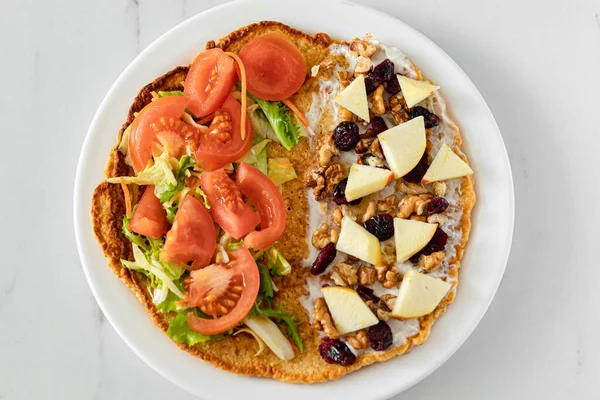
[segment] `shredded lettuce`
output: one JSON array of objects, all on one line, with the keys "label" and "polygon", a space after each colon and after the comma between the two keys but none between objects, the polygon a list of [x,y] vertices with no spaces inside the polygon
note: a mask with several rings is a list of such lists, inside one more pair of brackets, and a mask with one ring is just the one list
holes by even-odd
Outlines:
[{"label": "shredded lettuce", "polygon": [[145,251],[150,251],[150,246],[145,238],[142,236],[134,233],[129,230],[129,224],[132,218],[125,215],[123,221],[122,231],[124,235],[129,241],[143,249]]},{"label": "shredded lettuce", "polygon": [[193,168],[196,164],[191,161],[190,155],[183,155],[179,161],[176,172],[176,184],[169,183],[159,199],[162,203],[169,202],[177,191],[181,191],[186,187],[184,182],[186,177],[190,176],[189,169]]},{"label": "shredded lettuce", "polygon": [[181,299],[176,296],[176,295],[169,291],[165,299],[161,302],[157,304],[157,308],[160,312],[165,313],[172,311],[176,311],[178,312],[187,309],[188,307],[182,303],[180,305]]},{"label": "shredded lettuce", "polygon": [[[148,258],[136,244],[132,242],[134,261],[122,260],[121,261],[124,266],[129,269],[145,273],[146,275],[151,274],[150,278],[154,277],[161,281],[160,282],[154,281],[154,285],[159,285],[164,290],[167,288],[180,298],[183,298],[183,291],[175,284],[175,280],[179,279],[183,270],[181,267],[170,264],[164,264],[160,262],[152,256]],[[181,270],[174,270],[174,266],[180,269]]]},{"label": "shredded lettuce", "polygon": [[260,277],[260,284],[259,293],[266,298],[271,298],[274,296],[274,292],[273,285],[269,269],[267,266],[261,263],[257,263],[259,271]]},{"label": "shredded lettuce", "polygon": [[204,344],[214,338],[213,337],[191,330],[188,325],[187,318],[188,311],[179,311],[176,317],[171,321],[167,330],[167,334],[177,343],[183,343],[192,346],[198,343]]},{"label": "shredded lettuce", "polygon": [[303,342],[298,329],[302,322],[296,321],[296,317],[293,315],[287,314],[282,311],[281,304],[278,308],[274,309],[271,306],[265,307],[256,303],[255,307],[255,315],[261,315],[265,317],[278,319],[283,323],[286,328],[288,334],[301,352],[303,351]]},{"label": "shredded lettuce", "polygon": [[175,90],[173,91],[158,91],[157,93],[159,97],[160,98],[172,96],[184,96],[184,92],[182,91]]},{"label": "shredded lettuce", "polygon": [[271,126],[264,113],[260,108],[258,104],[252,104],[247,109],[247,114],[252,126],[253,130],[257,137],[267,138],[278,141],[277,137]]},{"label": "shredded lettuce", "polygon": [[[280,101],[273,102],[260,99],[248,93],[248,96],[256,102],[262,111],[271,126],[276,139],[288,150],[289,150],[298,143],[300,134],[297,126],[292,121],[290,110]],[[255,110],[251,118],[251,124],[253,119],[259,118]],[[269,134],[265,134],[266,137],[271,138]]]},{"label": "shredded lettuce", "polygon": [[258,169],[265,174],[267,174],[267,144],[272,140],[256,135],[254,139],[254,144],[252,148],[239,162],[245,162],[253,166]]},{"label": "shredded lettuce", "polygon": [[155,194],[160,200],[163,196],[163,194],[171,189],[171,185],[175,186],[178,182],[176,177],[173,172],[173,168],[168,154],[165,150],[159,157],[154,158],[154,164],[150,165],[140,172],[137,176],[129,177],[119,177],[109,178],[107,181],[111,183],[120,183],[123,178],[126,184],[149,185],[155,185]]},{"label": "shredded lettuce", "polygon": [[226,247],[226,251],[232,251],[242,246],[243,246],[243,239],[242,241],[229,243]]},{"label": "shredded lettuce", "polygon": [[273,246],[266,251],[266,258],[269,264],[271,272],[274,276],[283,276],[287,275],[291,273],[291,266],[289,262],[285,259],[279,250],[278,250]]},{"label": "shredded lettuce", "polygon": [[297,175],[295,171],[292,163],[286,158],[272,158],[268,160],[268,175],[271,180],[278,186],[297,178]]}]

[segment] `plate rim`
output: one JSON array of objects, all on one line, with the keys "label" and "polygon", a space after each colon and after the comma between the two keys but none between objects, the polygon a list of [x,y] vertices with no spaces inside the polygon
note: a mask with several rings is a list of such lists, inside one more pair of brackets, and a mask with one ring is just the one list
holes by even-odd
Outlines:
[{"label": "plate rim", "polygon": [[[211,8],[181,22],[158,37],[133,59],[114,82],[100,104],[88,128],[78,161],[74,185],[73,206],[74,227],[77,246],[83,271],[94,297],[110,324],[135,354],[154,370],[174,384],[195,395],[200,396],[198,388],[157,364],[117,322],[112,310],[101,294],[92,276],[90,261],[83,242],[86,223],[82,213],[85,208],[89,225],[89,200],[82,189],[84,177],[83,172],[86,167],[86,155],[90,154],[93,137],[97,134],[99,125],[103,116],[111,106],[110,101],[131,71],[140,66],[145,57],[164,41],[177,33],[211,15],[251,4],[271,3],[275,0],[238,0]],[[504,188],[507,192],[507,207],[508,227],[502,259],[498,261],[503,267],[495,273],[499,275],[488,294],[488,300],[474,319],[471,325],[463,329],[465,334],[434,363],[430,363],[426,369],[420,372],[418,377],[396,386],[383,388],[374,398],[385,398],[399,393],[413,386],[431,374],[447,361],[464,343],[478,326],[493,300],[502,281],[510,253],[514,231],[515,211],[514,185],[509,157],[501,133],[493,115],[483,97],[474,84],[458,64],[430,39],[403,21],[375,9],[343,0],[329,1],[343,7],[347,6],[356,7],[362,11],[377,15],[382,18],[390,18],[429,44],[447,62],[451,63],[455,69],[471,87],[481,103],[485,106],[486,116],[493,127],[494,132],[501,145],[498,156],[502,159],[503,167],[507,173],[508,185]],[[233,380],[237,377],[244,380],[255,380],[260,378],[240,376],[225,372],[227,378]],[[318,390],[325,389],[326,383],[308,386]],[[195,358],[199,362],[218,372],[222,372],[211,365]],[[392,360],[381,363],[389,369]],[[286,384],[288,388],[298,389],[298,385]],[[173,351],[188,354],[173,346]],[[319,0],[308,0],[303,3],[315,3]],[[208,394],[203,388],[202,395]],[[266,385],[267,381],[263,379],[262,382]],[[361,371],[350,374],[355,375]]]}]

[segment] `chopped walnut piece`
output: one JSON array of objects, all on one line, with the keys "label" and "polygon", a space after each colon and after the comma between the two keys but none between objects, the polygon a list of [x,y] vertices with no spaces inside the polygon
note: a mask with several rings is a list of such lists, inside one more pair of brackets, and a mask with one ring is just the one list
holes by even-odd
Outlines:
[{"label": "chopped walnut piece", "polygon": [[394,288],[392,287],[397,287],[400,281],[398,279],[398,275],[396,271],[394,270],[390,270],[385,273],[385,278],[383,282],[382,281],[382,286],[387,289]]},{"label": "chopped walnut piece", "polygon": [[386,311],[380,308],[376,310],[377,317],[381,320],[387,322],[392,316],[391,317],[391,312]]},{"label": "chopped walnut piece", "polygon": [[418,266],[428,272],[432,271],[439,267],[443,261],[445,257],[445,253],[443,251],[440,251],[429,254],[431,255],[426,255],[422,254],[419,258],[418,262]]},{"label": "chopped walnut piece", "polygon": [[420,195],[408,195],[403,198],[402,199],[398,207],[399,211],[397,215],[398,218],[406,219],[416,212],[419,206],[423,203],[432,199],[434,197],[430,194],[422,194]]},{"label": "chopped walnut piece", "polygon": [[433,191],[436,196],[441,197],[445,196],[446,192],[446,186],[445,182],[437,181],[433,183]]},{"label": "chopped walnut piece", "polygon": [[400,201],[396,195],[392,194],[388,196],[383,200],[378,201],[378,211],[386,213],[392,213],[392,212],[397,206],[399,202]]},{"label": "chopped walnut piece", "polygon": [[407,105],[402,94],[398,93],[397,95],[390,96],[389,101],[390,112],[394,119],[397,124],[401,124],[411,119]]},{"label": "chopped walnut piece", "polygon": [[[333,192],[338,183],[342,180],[343,174],[343,170],[341,165],[337,163],[334,163],[330,165],[331,166],[318,168],[314,173],[316,175],[314,188],[313,191],[315,199],[319,201],[324,199],[329,194]],[[311,182],[306,182],[309,187]]]},{"label": "chopped walnut piece", "polygon": [[371,59],[367,57],[362,56],[358,56],[360,57],[357,57],[356,64],[354,72],[354,76],[355,78],[361,75],[367,74],[372,68],[373,66]]},{"label": "chopped walnut piece", "polygon": [[379,143],[379,139],[375,138],[369,147],[369,151],[374,155],[381,159],[385,159],[385,157],[383,154],[381,147]]},{"label": "chopped walnut piece", "polygon": [[427,217],[418,215],[411,215],[409,218],[409,219],[414,221],[425,222],[427,221]]},{"label": "chopped walnut piece", "polygon": [[358,270],[351,265],[345,263],[341,263],[334,266],[333,268],[333,272],[339,274],[344,284],[343,286],[353,286],[358,284],[358,278],[357,274]]},{"label": "chopped walnut piece", "polygon": [[355,150],[357,154],[359,154],[366,153],[369,149],[370,146],[374,140],[373,138],[361,138],[355,147]]},{"label": "chopped walnut piece", "polygon": [[379,266],[375,266],[374,268],[376,271],[376,276],[378,281],[380,282],[384,282],[385,280],[385,275],[387,271],[388,271],[390,267],[387,265],[383,265]]},{"label": "chopped walnut piece", "polygon": [[418,203],[415,210],[417,215],[422,216],[426,213],[427,209],[427,205],[429,204],[431,200],[426,200],[426,201]]},{"label": "chopped walnut piece", "polygon": [[349,46],[350,51],[352,51],[363,57],[371,57],[375,54],[377,50],[376,46],[366,41],[358,39],[354,39]]},{"label": "chopped walnut piece", "polygon": [[326,223],[322,223],[318,229],[313,233],[311,242],[314,247],[318,249],[321,249],[331,242],[331,235],[329,231],[329,225]]},{"label": "chopped walnut piece", "polygon": [[313,67],[311,70],[311,75],[321,77],[326,80],[330,80],[333,75],[333,70],[337,63],[332,57],[328,57],[319,64],[317,70]]},{"label": "chopped walnut piece", "polygon": [[[343,107],[338,105],[337,107],[338,113],[338,121],[340,122],[349,121],[353,121],[353,113],[347,109]],[[340,92],[344,90],[350,83],[350,76],[349,72],[345,71],[341,71],[336,73],[340,84],[340,89],[339,87]]]},{"label": "chopped walnut piece", "polygon": [[380,301],[387,306],[388,309],[391,310],[393,309],[395,300],[396,300],[397,296],[390,294],[385,294],[380,297]]},{"label": "chopped walnut piece", "polygon": [[427,193],[427,189],[421,184],[404,181],[401,177],[396,183],[396,190],[399,192],[410,195],[414,195],[423,194]]},{"label": "chopped walnut piece", "polygon": [[379,85],[375,90],[372,95],[371,104],[371,111],[377,115],[381,115],[386,113],[386,104],[383,95],[385,89],[383,85]]},{"label": "chopped walnut piece", "polygon": [[344,217],[347,217],[355,221],[356,217],[352,211],[348,206],[344,204],[336,208],[333,213],[333,220],[336,225],[341,226],[341,223]]},{"label": "chopped walnut piece", "polygon": [[364,265],[360,265],[358,269],[358,283],[365,286],[370,286],[374,284],[376,280],[376,275],[377,273],[375,269]]},{"label": "chopped walnut piece", "polygon": [[317,145],[319,166],[324,167],[329,166],[334,155],[339,155],[339,150],[335,147],[333,139],[333,132],[327,132],[319,139]]},{"label": "chopped walnut piece", "polygon": [[319,71],[320,69],[320,65],[314,65],[311,69],[311,76],[314,77],[318,76]]},{"label": "chopped walnut piece", "polygon": [[335,229],[331,229],[330,234],[330,241],[335,244],[336,244],[339,238],[339,232]]},{"label": "chopped walnut piece", "polygon": [[329,337],[337,340],[340,336],[337,330],[334,325],[326,303],[324,298],[318,298],[315,303],[315,306],[312,318],[314,328],[320,331],[324,331],[325,335]]},{"label": "chopped walnut piece", "polygon": [[355,335],[351,336],[347,336],[345,339],[347,343],[351,345],[353,348],[357,350],[362,349],[366,349],[369,345],[367,334],[367,330],[366,329],[362,329],[362,330],[357,331]]},{"label": "chopped walnut piece", "polygon": [[370,201],[367,206],[366,210],[363,216],[362,221],[364,222],[376,215],[377,211],[377,205],[376,201]]},{"label": "chopped walnut piece", "polygon": [[442,214],[434,214],[427,217],[427,222],[430,223],[436,223],[441,226],[442,225],[446,222],[447,222],[448,218],[446,215]]}]

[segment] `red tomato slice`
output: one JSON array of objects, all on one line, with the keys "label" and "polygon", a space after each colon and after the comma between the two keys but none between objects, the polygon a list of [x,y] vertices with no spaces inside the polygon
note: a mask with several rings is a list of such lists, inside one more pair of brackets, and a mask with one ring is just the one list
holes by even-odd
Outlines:
[{"label": "red tomato slice", "polygon": [[[240,103],[231,96],[229,96],[223,105],[221,109],[216,111],[215,117],[209,128],[205,129],[200,132],[198,147],[196,154],[197,162],[204,171],[212,171],[220,168],[231,162],[237,161],[243,157],[251,149],[253,140],[253,132],[248,118],[246,122],[246,137],[242,141],[240,129],[241,109]],[[231,121],[231,125],[230,129],[221,129],[219,126],[223,119]]]},{"label": "red tomato slice", "polygon": [[192,282],[190,284],[188,302],[191,306],[197,306],[205,313],[214,317],[220,316],[219,318],[207,319],[196,317],[193,312],[188,313],[188,326],[193,330],[208,335],[221,333],[236,326],[251,310],[258,294],[260,283],[260,276],[256,263],[248,250],[243,246],[229,253],[231,259],[229,263],[214,264],[191,273]]},{"label": "red tomato slice", "polygon": [[184,93],[191,99],[188,108],[198,117],[205,116],[217,110],[224,102],[231,92],[237,78],[234,61],[229,57],[219,48],[216,48],[200,53],[194,61],[186,77]]},{"label": "red tomato slice", "polygon": [[245,237],[244,242],[244,246],[257,250],[264,250],[276,242],[283,232],[285,227],[286,213],[285,205],[281,194],[275,184],[264,174],[257,169],[246,163],[241,163],[237,171],[237,185],[242,192],[255,207],[260,217],[260,231],[252,232]]},{"label": "red tomato slice", "polygon": [[145,168],[152,157],[154,151],[160,152],[162,148],[166,149],[171,156],[179,158],[184,151],[186,138],[194,135],[196,129],[180,120],[189,101],[188,99],[180,96],[170,96],[164,98],[156,99],[144,107],[137,115],[132,123],[128,142],[129,152],[135,172],[139,172]]},{"label": "red tomato slice", "polygon": [[166,212],[159,200],[154,193],[154,186],[147,186],[133,214],[128,228],[133,232],[152,238],[157,239],[166,233],[168,228],[168,222],[166,216]]},{"label": "red tomato slice", "polygon": [[235,184],[224,171],[221,169],[216,171],[205,173],[201,175],[201,187],[206,195],[211,206],[210,212],[215,222],[228,233],[237,240],[255,228],[260,223],[260,219],[257,213],[251,209],[249,205],[243,201],[242,194]]},{"label": "red tomato slice", "polygon": [[[172,227],[167,234],[164,246],[160,254],[160,260],[181,265],[190,270],[201,268],[209,264],[212,258],[216,248],[216,231],[212,220],[209,214],[201,203],[191,195],[187,195],[179,207],[174,219]],[[193,261],[192,267],[185,264],[190,261]]]},{"label": "red tomato slice", "polygon": [[306,76],[306,62],[301,52],[280,33],[270,33],[251,40],[240,50],[239,56],[243,62],[246,72],[248,91],[260,98],[273,101],[285,99],[294,94],[302,85]]}]

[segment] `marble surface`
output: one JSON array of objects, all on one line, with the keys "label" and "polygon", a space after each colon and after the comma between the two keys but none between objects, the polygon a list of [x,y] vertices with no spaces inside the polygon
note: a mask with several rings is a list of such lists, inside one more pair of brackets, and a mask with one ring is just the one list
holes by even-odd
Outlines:
[{"label": "marble surface", "polygon": [[[517,212],[513,249],[502,285],[487,315],[465,345],[440,369],[397,399],[526,399],[600,398],[600,314],[599,209],[598,150],[600,143],[597,94],[600,90],[600,0],[548,1],[507,0],[491,2],[473,0],[443,1],[358,0],[402,19],[435,41],[466,71],[486,99],[501,128],[511,160],[515,180]],[[2,194],[0,201],[0,244],[2,259],[0,282],[0,399],[190,399],[194,398],[162,378],[135,356],[106,321],[95,302],[82,273],[74,239],[72,217],[72,191],[77,159],[89,122],[110,85],[141,49],[179,22],[222,2],[209,0],[46,0],[4,0],[0,19],[2,95],[0,99]]]}]

